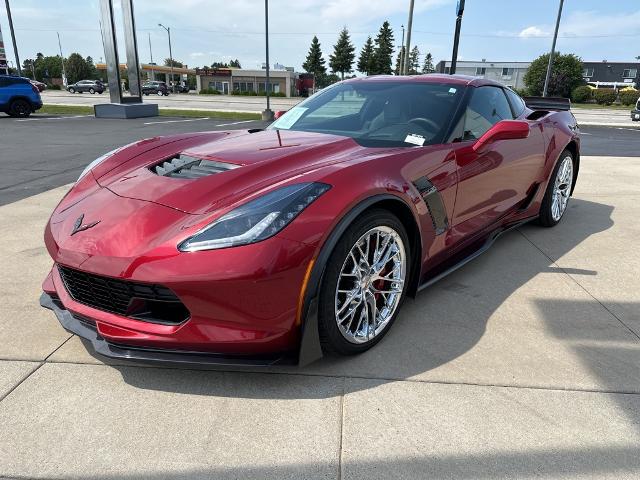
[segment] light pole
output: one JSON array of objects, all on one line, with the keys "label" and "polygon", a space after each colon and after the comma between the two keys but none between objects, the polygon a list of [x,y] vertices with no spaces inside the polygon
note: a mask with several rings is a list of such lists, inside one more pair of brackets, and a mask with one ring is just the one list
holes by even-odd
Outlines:
[{"label": "light pole", "polygon": [[410,47],[411,39],[412,25],[414,6],[414,0],[410,0],[409,15],[408,19],[407,34],[407,38],[405,51],[404,56],[404,74],[409,74],[409,63]]},{"label": "light pole", "polygon": [[270,77],[269,54],[269,46],[268,23],[268,0],[265,0],[265,34],[266,56],[266,83],[265,87],[266,99],[266,109],[262,113],[262,121],[274,121],[274,114],[270,107],[270,94],[269,90],[270,86]]},{"label": "light pole", "polygon": [[402,40],[400,48],[400,54],[399,71],[399,75],[403,75],[404,65],[404,53],[405,33],[405,29],[404,25],[401,25],[402,31]]},{"label": "light pole", "polygon": [[552,44],[552,46],[549,58],[546,75],[543,92],[543,97],[547,97],[548,93],[548,88],[552,69],[553,59],[555,53],[555,49],[556,43],[562,11],[564,0],[560,0],[557,18]]},{"label": "light pole", "polygon": [[12,38],[12,42],[16,61],[16,66],[19,76],[22,76],[20,63],[16,40],[15,35],[9,2],[9,0],[5,0],[5,2],[10,31],[10,34]]},{"label": "light pole", "polygon": [[462,18],[464,11],[465,0],[458,0],[456,11],[456,24],[454,36],[454,42],[453,46],[452,59],[450,69],[450,74],[455,74],[456,70],[457,59],[459,42],[461,27]]},{"label": "light pole", "polygon": [[64,57],[62,51],[61,42],[59,32],[56,32],[57,34],[59,46],[60,55],[62,64],[63,86],[67,87],[67,80],[65,66],[64,61]]},{"label": "light pole", "polygon": [[[171,78],[169,84],[171,87],[171,82],[173,82],[174,76],[174,64],[172,56],[171,36],[170,32],[170,28],[163,25],[159,23],[158,26],[159,26],[166,30],[168,35],[169,48],[170,58]],[[172,90],[173,92],[173,87]]]},{"label": "light pole", "polygon": [[148,32],[148,39],[150,56],[151,74],[151,80],[155,80],[155,75],[153,67],[154,64],[153,59],[152,48],[151,41],[150,32]]}]

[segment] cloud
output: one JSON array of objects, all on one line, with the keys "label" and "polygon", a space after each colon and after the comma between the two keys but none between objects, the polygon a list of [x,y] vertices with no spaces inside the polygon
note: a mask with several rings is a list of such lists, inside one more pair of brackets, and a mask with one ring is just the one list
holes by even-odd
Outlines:
[{"label": "cloud", "polygon": [[201,52],[193,52],[189,54],[189,56],[194,58],[201,57],[205,56],[205,53]]},{"label": "cloud", "polygon": [[543,30],[537,26],[530,26],[519,32],[518,36],[522,38],[530,38],[543,37],[548,36],[548,33]]}]

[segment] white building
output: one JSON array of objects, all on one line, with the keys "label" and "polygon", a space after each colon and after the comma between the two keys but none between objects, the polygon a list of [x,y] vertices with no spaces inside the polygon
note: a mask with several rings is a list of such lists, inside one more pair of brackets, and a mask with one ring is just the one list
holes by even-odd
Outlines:
[{"label": "white building", "polygon": [[[531,64],[531,62],[494,62],[483,60],[479,61],[458,61],[456,67],[456,74],[472,76],[483,78],[495,81],[512,88],[521,89],[525,87],[523,79],[526,72]],[[450,70],[451,61],[440,61],[436,66],[436,72],[448,74]]]}]

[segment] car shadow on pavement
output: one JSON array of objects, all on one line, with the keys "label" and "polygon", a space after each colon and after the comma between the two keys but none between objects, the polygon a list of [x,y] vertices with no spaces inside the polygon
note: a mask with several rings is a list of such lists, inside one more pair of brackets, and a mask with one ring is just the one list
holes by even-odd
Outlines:
[{"label": "car shadow on pavement", "polygon": [[[396,322],[385,338],[370,351],[355,357],[327,357],[305,368],[282,368],[254,371],[285,375],[272,375],[273,382],[283,387],[295,384],[314,376],[321,382],[328,377],[351,377],[389,381],[409,379],[441,382],[491,384],[515,384],[526,386],[570,388],[560,383],[566,378],[571,384],[572,372],[566,369],[560,377],[538,385],[535,373],[518,372],[517,361],[524,356],[546,355],[543,336],[534,336],[551,324],[552,336],[562,331],[561,325],[568,322],[570,333],[575,328],[571,302],[528,301],[523,306],[512,296],[521,289],[535,301],[538,289],[562,289],[557,295],[564,296],[564,290],[575,292],[579,287],[569,280],[562,282],[566,275],[598,275],[595,271],[576,268],[563,269],[557,266],[519,231],[513,231],[500,238],[490,251],[406,302]],[[138,388],[196,394],[229,396],[246,395],[252,398],[292,398],[292,389],[286,388],[237,390],[216,388],[221,374],[208,371],[194,371],[188,375],[181,369],[147,368],[141,373],[136,369],[115,365],[126,382]],[[551,236],[563,255],[588,238],[613,226],[611,205],[573,198],[562,223],[554,228],[544,230],[544,235]],[[315,398],[322,395],[323,389],[294,389],[295,395],[305,398]],[[495,327],[480,349],[474,349],[487,330],[489,319]],[[225,379],[243,379],[244,372],[224,372]],[[536,307],[543,318],[541,325],[533,325]],[[487,362],[486,373],[477,363]],[[560,277],[548,275],[560,272]],[[528,365],[534,371],[534,362]]]}]

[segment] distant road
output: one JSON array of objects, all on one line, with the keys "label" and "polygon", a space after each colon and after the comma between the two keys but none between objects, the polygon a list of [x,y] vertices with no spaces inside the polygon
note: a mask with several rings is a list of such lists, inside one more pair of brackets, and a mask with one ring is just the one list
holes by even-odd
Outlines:
[{"label": "distant road", "polygon": [[[259,113],[266,108],[266,97],[248,97],[224,95],[201,95],[193,93],[189,94],[172,94],[167,97],[162,97],[155,95],[143,96],[144,102],[159,104],[160,108],[227,111]],[[49,90],[42,93],[43,102],[48,105],[91,105],[109,102],[109,96],[107,92],[100,94],[79,93],[73,94],[63,91]],[[301,101],[303,98],[284,98],[276,97],[271,99],[271,109],[275,111],[280,110],[287,110]]]}]

